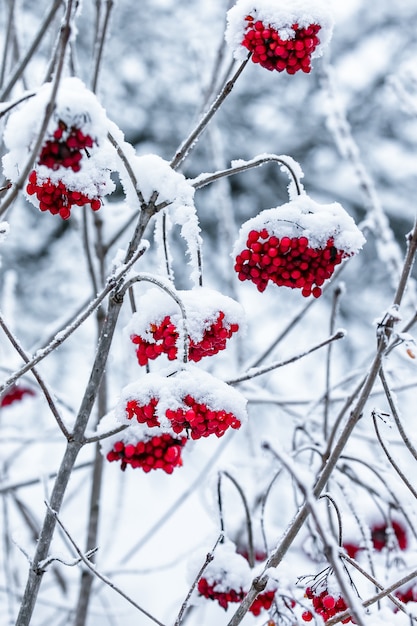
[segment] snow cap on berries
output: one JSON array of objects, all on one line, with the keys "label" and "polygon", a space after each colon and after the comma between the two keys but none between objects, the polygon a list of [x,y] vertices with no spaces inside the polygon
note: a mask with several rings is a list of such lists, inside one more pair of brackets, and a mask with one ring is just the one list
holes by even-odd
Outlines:
[{"label": "snow cap on berries", "polygon": [[[79,78],[71,77],[62,79],[57,93],[54,110],[47,127],[45,138],[52,137],[61,120],[68,128],[75,126],[82,129],[84,135],[90,136],[95,144],[100,145],[105,142],[108,130],[108,121],[105,110],[100,104],[94,93],[87,89],[83,82]],[[13,182],[18,178],[22,165],[26,162],[36,140],[45,114],[45,110],[51,95],[52,83],[43,84],[34,96],[30,97],[15,110],[9,117],[4,134],[5,145],[9,151],[3,158],[4,175]]]},{"label": "snow cap on berries", "polygon": [[[243,60],[247,57],[249,46],[244,44],[247,30],[259,23],[259,29],[265,33],[263,41],[258,44],[268,43],[271,38],[271,29],[278,35],[279,39],[269,50],[269,56],[275,56],[275,48],[296,37],[296,32],[302,33],[311,27],[315,31],[312,37],[318,36],[318,41],[314,41],[314,45],[310,40],[305,44],[306,56],[312,58],[321,56],[332,35],[333,23],[332,15],[327,0],[239,0],[228,12],[228,22],[225,35],[226,40],[233,50],[236,59]],[[282,67],[270,67],[267,69],[285,69],[285,62]],[[288,54],[284,52],[284,60]],[[311,38],[309,31],[306,36]],[[303,56],[300,51],[299,59]],[[258,53],[254,48],[253,53]]]},{"label": "snow cap on berries", "polygon": [[[204,589],[202,585],[196,587],[191,598],[192,604],[202,604],[206,602],[205,597],[216,600],[220,603],[222,594],[227,594],[232,590],[243,597],[247,592],[249,588],[251,580],[251,571],[248,563],[246,559],[235,551],[235,546],[231,541],[227,540],[225,542],[218,545],[215,550],[213,555],[214,557],[202,574],[202,579],[207,583],[204,587],[211,588],[211,594],[204,596]],[[201,566],[202,562],[202,554],[195,554],[191,558],[188,566],[190,582],[194,580],[195,574]]]},{"label": "snow cap on berries", "polygon": [[255,217],[243,224],[234,247],[235,269],[241,281],[250,280],[255,283],[259,291],[263,292],[270,281],[279,286],[301,289],[303,296],[319,297],[322,293],[321,285],[332,276],[336,265],[359,251],[365,241],[363,235],[347,212],[337,203],[322,205],[315,202],[304,193],[278,208],[263,211]]},{"label": "snow cap on berries", "polygon": [[[169,369],[160,373],[149,373],[124,388],[115,409],[115,417],[121,424],[129,424],[138,420],[137,416],[139,411],[139,420],[153,423],[156,418],[159,427],[168,432],[173,428],[178,435],[190,428],[193,439],[211,434],[210,421],[217,425],[220,420],[219,430],[212,431],[219,436],[230,426],[237,429],[246,418],[246,400],[239,392],[220,380],[194,366],[188,365],[174,374]],[[187,420],[191,412],[198,413],[202,406],[208,411],[200,431],[201,420],[198,420],[198,425],[189,424]],[[148,407],[152,408],[141,411],[136,407]]]},{"label": "snow cap on berries", "polygon": [[266,209],[243,224],[240,230],[239,236],[234,246],[234,254],[239,252],[245,245],[250,230],[258,230],[267,229],[269,235],[289,238],[303,236],[307,238],[311,247],[320,249],[325,248],[328,239],[332,238],[336,248],[342,250],[348,254],[356,254],[365,243],[365,239],[352,218],[339,203],[335,202],[330,204],[320,204],[316,202],[306,194],[302,194],[291,201],[276,208]]},{"label": "snow cap on berries", "polygon": [[[198,287],[191,290],[174,290],[186,312],[186,326],[190,339],[189,354],[190,360],[197,361],[203,356],[215,354],[225,347],[226,341],[232,334],[244,326],[244,311],[239,303],[215,290]],[[182,314],[177,303],[169,294],[160,289],[152,288],[138,300],[138,310],[132,317],[126,328],[127,333],[137,347],[139,361],[140,343],[145,351],[144,359],[153,359],[164,351],[170,360],[177,357],[179,338],[182,327]],[[146,356],[146,344],[153,344],[156,349],[154,355],[150,354]],[[158,337],[162,332],[162,325],[165,325],[165,336]]]},{"label": "snow cap on berries", "polygon": [[[78,78],[66,78],[61,81],[56,96],[54,110],[45,133],[44,140],[25,189],[28,199],[42,211],[58,214],[64,219],[69,219],[73,206],[83,206],[89,204],[94,211],[101,207],[101,197],[112,192],[115,186],[111,178],[111,171],[116,169],[116,153],[107,140],[109,124],[106,114],[93,93]],[[52,84],[48,83],[41,87],[35,96],[29,98],[11,114],[7,123],[4,136],[6,146],[9,151],[3,158],[3,170],[6,177],[13,183],[17,180],[24,164],[28,161],[39,134],[40,128],[51,94]]]}]

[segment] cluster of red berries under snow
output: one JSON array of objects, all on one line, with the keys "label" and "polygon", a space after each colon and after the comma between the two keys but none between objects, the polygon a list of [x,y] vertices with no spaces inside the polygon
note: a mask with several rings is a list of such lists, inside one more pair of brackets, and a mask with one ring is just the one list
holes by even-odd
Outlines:
[{"label": "cluster of red berries under snow", "polygon": [[[188,291],[176,291],[175,294],[182,303],[186,313],[185,324],[189,339],[188,360],[196,362],[207,356],[212,356],[225,349],[228,340],[242,327],[244,320],[244,312],[240,304],[217,291],[205,288],[196,288]],[[170,361],[177,359],[183,349],[183,334],[184,326],[179,306],[169,294],[159,289],[151,289],[137,301],[138,311],[132,317],[126,329],[131,341],[135,347],[136,354],[139,365],[144,366],[164,353]]]},{"label": "cluster of red berries under snow", "polygon": [[[40,210],[68,219],[74,206],[88,206],[94,211],[98,210],[102,205],[101,197],[114,191],[114,184],[110,176],[113,167],[114,153],[107,140],[108,122],[105,112],[92,92],[90,92],[78,78],[66,78],[61,83],[57,95],[53,114],[50,119],[43,144],[26,186],[26,197]],[[30,98],[10,116],[4,133],[5,143],[9,151],[3,158],[4,175],[13,183],[17,180],[22,167],[27,161],[34,146],[51,92],[51,84],[49,83],[40,88],[36,95]]]},{"label": "cluster of red berries under snow", "polygon": [[[322,589],[313,587],[307,587],[306,592],[306,597],[312,601],[314,612],[308,610],[302,613],[302,618],[304,622],[311,622],[314,618],[315,615],[320,615],[324,622],[326,622],[339,613],[346,611],[348,607],[343,597],[341,597],[339,593],[332,593],[326,588]],[[353,622],[352,617],[347,617],[340,622],[343,624]]]},{"label": "cluster of red berries under snow", "polygon": [[365,241],[361,232],[341,205],[337,203],[322,205],[315,202],[306,193],[277,208],[265,210],[243,224],[233,250],[234,267],[240,281],[251,280],[261,292],[265,290],[269,282],[281,286],[300,289],[303,296],[319,297],[322,292],[322,286],[332,275],[337,265],[360,250]]},{"label": "cluster of red berries under snow", "polygon": [[147,472],[153,469],[161,469],[171,474],[174,468],[182,465],[181,451],[188,440],[196,440],[213,435],[221,438],[229,428],[238,429],[246,418],[246,400],[241,394],[225,383],[193,366],[189,365],[176,372],[148,373],[138,381],[125,387],[117,404],[113,415],[102,420],[99,427],[99,433],[111,431],[121,424],[128,425],[127,429],[103,440],[101,446],[102,452],[109,461],[119,461],[123,470],[129,465],[134,468],[140,467]]},{"label": "cluster of red berries under snow", "polygon": [[[214,558],[204,571],[203,575],[198,582],[192,598],[193,604],[201,604],[206,599],[217,602],[226,611],[230,604],[239,603],[243,600],[247,593],[254,575],[246,559],[235,551],[235,545],[231,542],[227,541],[218,546],[214,553]],[[270,579],[265,591],[258,595],[249,610],[253,615],[258,616],[264,610],[269,610],[272,605],[277,587],[276,582]],[[195,569],[199,561],[194,558],[189,568]]]},{"label": "cluster of red berries under snow", "polygon": [[281,72],[285,70],[289,74],[294,74],[300,70],[306,73],[310,73],[312,58],[321,56],[331,37],[333,25],[332,17],[328,7],[322,0],[243,0],[239,0],[228,12],[228,23],[225,36],[234,53],[235,58],[243,60],[250,51],[252,61],[267,69]]}]

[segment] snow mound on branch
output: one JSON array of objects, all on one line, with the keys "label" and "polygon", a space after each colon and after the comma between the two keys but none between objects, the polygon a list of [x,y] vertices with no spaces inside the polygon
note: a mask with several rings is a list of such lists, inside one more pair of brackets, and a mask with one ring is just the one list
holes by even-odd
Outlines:
[{"label": "snow mound on branch", "polygon": [[310,247],[318,249],[325,249],[328,240],[332,238],[337,249],[342,250],[348,254],[356,254],[364,245],[365,239],[352,218],[338,202],[324,205],[313,201],[307,194],[302,194],[293,200],[279,207],[265,210],[243,224],[240,230],[239,235],[234,247],[233,256],[237,255],[245,247],[249,231],[267,229],[270,236],[274,235],[280,238],[285,237],[293,238],[303,236],[308,238]]},{"label": "snow mound on branch", "polygon": [[[229,328],[233,324],[238,324],[241,329],[245,322],[245,316],[243,308],[240,304],[231,298],[215,290],[201,287],[186,291],[179,290],[175,292],[182,303],[186,312],[186,325],[189,336],[196,343],[201,341],[205,332],[216,321],[220,310],[224,313],[223,327]],[[125,329],[129,336],[136,335],[150,343],[155,343],[154,335],[150,332],[151,324],[159,325],[167,315],[171,317],[171,321],[179,330],[182,326],[182,315],[178,305],[169,294],[159,289],[152,288],[138,300],[138,311],[132,317]]]},{"label": "snow mound on branch", "polygon": [[[156,200],[156,204],[165,203],[176,208],[186,206],[194,207],[194,188],[187,181],[184,175],[174,171],[170,166],[169,163],[157,155],[153,154],[138,156],[134,153],[132,148],[127,155],[134,176],[136,180],[136,190],[141,193],[145,202],[148,203],[151,199],[154,193],[157,192]],[[132,188],[132,181],[127,179],[127,173],[121,173],[121,179],[127,198],[128,203],[134,205],[138,202],[135,191]]]},{"label": "snow mound on branch", "polygon": [[249,15],[276,30],[282,40],[287,40],[294,37],[293,25],[297,23],[299,28],[307,28],[313,24],[317,24],[321,27],[319,35],[320,43],[311,55],[313,58],[322,56],[324,50],[331,38],[333,27],[333,18],[328,2],[324,0],[240,0],[227,12],[227,26],[225,34],[226,41],[234,51],[234,57],[239,60],[244,60],[248,54],[247,48],[242,45],[248,23],[245,18]]},{"label": "snow mound on branch", "polygon": [[180,370],[172,374],[172,368],[156,373],[148,373],[133,383],[126,386],[122,391],[120,399],[115,408],[115,417],[122,424],[130,424],[126,411],[127,402],[135,401],[141,406],[145,406],[154,398],[158,400],[155,412],[162,429],[171,432],[171,423],[166,416],[166,410],[189,409],[183,400],[188,395],[193,397],[196,402],[204,404],[212,411],[225,411],[232,414],[241,422],[246,421],[247,415],[246,407],[247,401],[240,393],[222,381],[194,366],[187,364]]}]

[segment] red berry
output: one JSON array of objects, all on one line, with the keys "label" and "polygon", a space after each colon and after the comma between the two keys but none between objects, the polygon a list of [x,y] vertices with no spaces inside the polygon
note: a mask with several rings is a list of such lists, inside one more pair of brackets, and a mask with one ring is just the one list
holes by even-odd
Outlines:
[{"label": "red berry", "polygon": [[327,595],[322,598],[322,602],[323,606],[327,609],[332,609],[335,607],[336,603],[335,599],[334,597],[330,595]]},{"label": "red berry", "polygon": [[303,620],[303,621],[308,622],[312,621],[313,617],[313,614],[309,611],[304,611],[301,616]]},{"label": "red berry", "polygon": [[280,239],[275,236],[270,236],[264,228],[265,242],[261,243],[252,241],[254,236],[248,238],[248,247],[243,250],[236,256],[234,268],[238,275],[239,281],[250,280],[254,282],[260,292],[264,291],[269,281],[280,286],[301,289],[302,294],[305,298],[311,295],[317,299],[322,293],[321,285],[332,276],[336,265],[341,263],[342,259],[350,255],[335,248],[333,239],[329,238],[324,249],[317,249],[309,247],[309,240],[304,236],[292,238],[285,236]]},{"label": "red berry", "polygon": [[248,20],[249,15],[246,19],[247,23],[246,32],[241,44],[252,53],[252,61],[271,71],[275,70],[280,72],[286,70],[288,74],[293,74],[300,70],[307,73],[311,70],[310,62],[312,54],[320,42],[317,35],[321,27],[315,23],[307,28],[299,28],[297,23],[292,25],[294,32],[292,38],[282,40],[277,31],[270,25],[266,25],[261,21]]},{"label": "red berry", "polygon": [[106,457],[108,461],[120,461],[123,472],[129,464],[133,468],[141,468],[147,473],[153,469],[161,469],[167,473],[172,475],[174,468],[182,465],[181,450],[187,441],[187,437],[175,438],[166,432],[161,435],[153,437],[145,441],[139,441],[135,444],[130,443],[125,445],[124,441],[118,441],[114,443],[112,450],[107,453]]},{"label": "red berry", "polygon": [[40,183],[38,182],[36,170],[32,170],[29,176],[29,181],[26,187],[26,192],[30,195],[35,195],[39,203],[39,209],[42,211],[48,211],[53,215],[59,214],[61,218],[65,220],[69,218],[71,214],[71,209],[74,204],[78,206],[84,206],[89,204],[93,210],[98,210],[101,205],[101,201],[97,198],[91,198],[78,191],[68,190],[65,184],[61,181],[55,184],[49,179]]}]

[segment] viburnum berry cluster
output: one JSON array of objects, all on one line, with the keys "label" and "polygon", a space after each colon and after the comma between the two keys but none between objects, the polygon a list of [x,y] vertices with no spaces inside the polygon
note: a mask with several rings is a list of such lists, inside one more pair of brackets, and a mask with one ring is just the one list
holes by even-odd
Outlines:
[{"label": "viburnum berry cluster", "polygon": [[[345,601],[342,596],[329,593],[327,588],[320,590],[316,589],[313,587],[307,587],[305,595],[312,601],[315,613],[321,616],[324,622],[326,622],[332,617],[339,613],[344,611],[348,608]],[[305,611],[302,615],[303,621],[308,622],[312,621],[314,616],[311,611]],[[341,621],[343,624],[351,622],[354,623],[351,617],[348,617]]]},{"label": "viburnum berry cluster", "polygon": [[[225,349],[228,341],[239,329],[243,323],[243,311],[240,305],[230,298],[216,291],[205,288],[198,288],[188,291],[176,291],[175,293],[182,302],[186,312],[186,325],[189,336],[188,359],[198,363],[203,357],[212,356]],[[130,339],[135,346],[138,363],[142,366],[164,354],[172,361],[178,357],[178,342],[181,334],[178,329],[182,327],[182,318],[177,304],[168,294],[157,289],[152,289],[138,301],[138,312],[134,314],[127,328]]]},{"label": "viburnum berry cluster", "polygon": [[73,125],[69,129],[63,120],[59,120],[58,125],[51,138],[44,143],[38,161],[39,165],[43,165],[52,170],[56,170],[60,167],[70,168],[75,172],[80,171],[81,167],[80,162],[83,157],[83,151],[87,152],[88,157],[87,149],[93,147],[94,141],[90,135],[85,135],[80,128]]},{"label": "viburnum berry cluster", "polygon": [[243,60],[249,51],[253,62],[269,70],[284,71],[292,75],[301,70],[306,73],[311,72],[311,59],[320,56],[331,38],[333,23],[328,7],[319,0],[313,3],[302,0],[281,0],[277,2],[273,0],[240,0],[228,11],[228,24],[226,32],[226,40],[233,49],[235,58]]},{"label": "viburnum berry cluster", "polygon": [[222,608],[227,609],[230,602],[231,603],[236,603],[242,601],[246,594],[242,589],[228,589],[225,591],[215,591],[218,586],[218,582],[215,581],[211,584],[209,584],[206,578],[201,578],[198,583],[198,591],[200,595],[208,599],[217,601]]},{"label": "viburnum berry cluster", "polygon": [[[169,360],[176,360],[178,352],[176,345],[179,337],[175,324],[173,324],[170,316],[165,316],[159,325],[154,324],[150,324],[148,331],[152,335],[154,342],[148,342],[138,335],[131,335],[132,342],[137,346],[136,352],[139,365],[147,365],[149,361],[155,359],[161,354],[166,354]],[[220,311],[216,320],[204,331],[202,341],[196,342],[190,338],[188,358],[190,361],[199,362],[204,356],[212,356],[225,349],[227,340],[239,329],[239,324],[233,323],[228,326],[224,326],[225,313]]]},{"label": "viburnum berry cluster", "polygon": [[39,204],[39,208],[42,212],[47,211],[54,215],[59,214],[61,218],[65,220],[69,218],[71,214],[71,210],[73,206],[84,206],[89,205],[93,211],[99,210],[101,206],[101,202],[99,198],[91,198],[76,189],[70,190],[60,179],[55,185],[49,177],[45,181],[38,180],[37,170],[33,170],[29,176],[29,181],[26,187],[26,191],[29,196],[35,196]]},{"label": "viburnum berry cluster", "polygon": [[167,473],[172,475],[174,468],[182,465],[181,451],[187,440],[187,437],[175,438],[168,433],[162,433],[143,440],[139,440],[136,444],[132,443],[126,443],[122,440],[119,440],[114,443],[112,448],[106,455],[107,460],[111,462],[116,461],[121,462],[121,469],[124,471],[129,464],[133,468],[140,468],[147,473],[154,469],[161,469]]},{"label": "viburnum berry cluster", "polygon": [[[50,119],[38,157],[29,177],[26,187],[27,198],[42,211],[68,219],[74,206],[88,206],[95,212],[102,206],[101,198],[114,190],[114,184],[111,178],[111,170],[116,169],[115,154],[107,139],[109,122],[104,111],[93,93],[89,91],[78,78],[66,78],[61,81],[56,98],[54,112]],[[26,161],[33,150],[33,146],[37,139],[39,120],[43,119],[45,110],[51,93],[51,83],[42,86],[36,95],[22,104],[9,118],[5,131],[5,142],[9,151],[3,158],[4,175],[13,183],[17,180],[22,163]]]},{"label": "viburnum berry cluster", "polygon": [[289,74],[294,74],[300,70],[306,73],[311,72],[311,55],[320,43],[318,33],[321,27],[317,24],[311,24],[306,28],[302,28],[296,23],[291,26],[295,36],[288,38],[281,38],[277,30],[259,20],[255,21],[253,16],[249,15],[245,18],[248,24],[242,43],[252,54],[252,61],[271,71],[276,70],[280,72],[285,70]]},{"label": "viburnum berry cluster", "polygon": [[168,370],[159,374],[149,373],[124,388],[114,414],[100,422],[99,433],[115,429],[121,424],[129,426],[123,432],[123,437],[116,434],[104,439],[101,446],[103,455],[110,461],[120,461],[123,470],[128,464],[133,468],[140,467],[146,471],[153,469],[162,469],[170,474],[174,467],[182,466],[181,451],[189,439],[195,440],[212,435],[220,437],[230,428],[238,429],[246,416],[246,401],[240,393],[221,381],[193,366],[189,365],[178,371]]},{"label": "viburnum berry cluster", "polygon": [[[199,598],[205,598],[216,602],[226,610],[230,603],[237,603],[242,601],[247,594],[253,572],[252,572],[246,559],[236,552],[233,542],[228,541],[218,546],[214,554],[214,558],[205,570],[203,575],[198,582],[194,600],[198,602]],[[260,615],[262,611],[266,611],[270,609],[275,598],[277,587],[275,581],[270,580],[266,589],[260,593],[251,605],[249,611],[256,616]]]},{"label": "viburnum berry cluster", "polygon": [[317,298],[321,295],[323,283],[331,277],[336,267],[342,260],[355,254],[363,246],[364,238],[352,219],[338,203],[327,205],[318,205],[304,193],[292,201],[280,207],[263,211],[257,216],[249,220],[241,228],[239,237],[234,247],[235,269],[240,281],[251,280],[262,293],[270,282],[279,286],[300,289],[303,296],[307,297],[311,295]]},{"label": "viburnum berry cluster", "polygon": [[185,431],[189,433],[190,437],[195,440],[215,434],[218,437],[222,437],[228,428],[236,429],[240,428],[241,424],[239,420],[232,412],[228,412],[223,409],[219,410],[211,410],[205,403],[197,402],[193,396],[187,394],[182,401],[184,406],[175,410],[167,409],[166,416],[171,423],[173,431],[178,434]]}]

